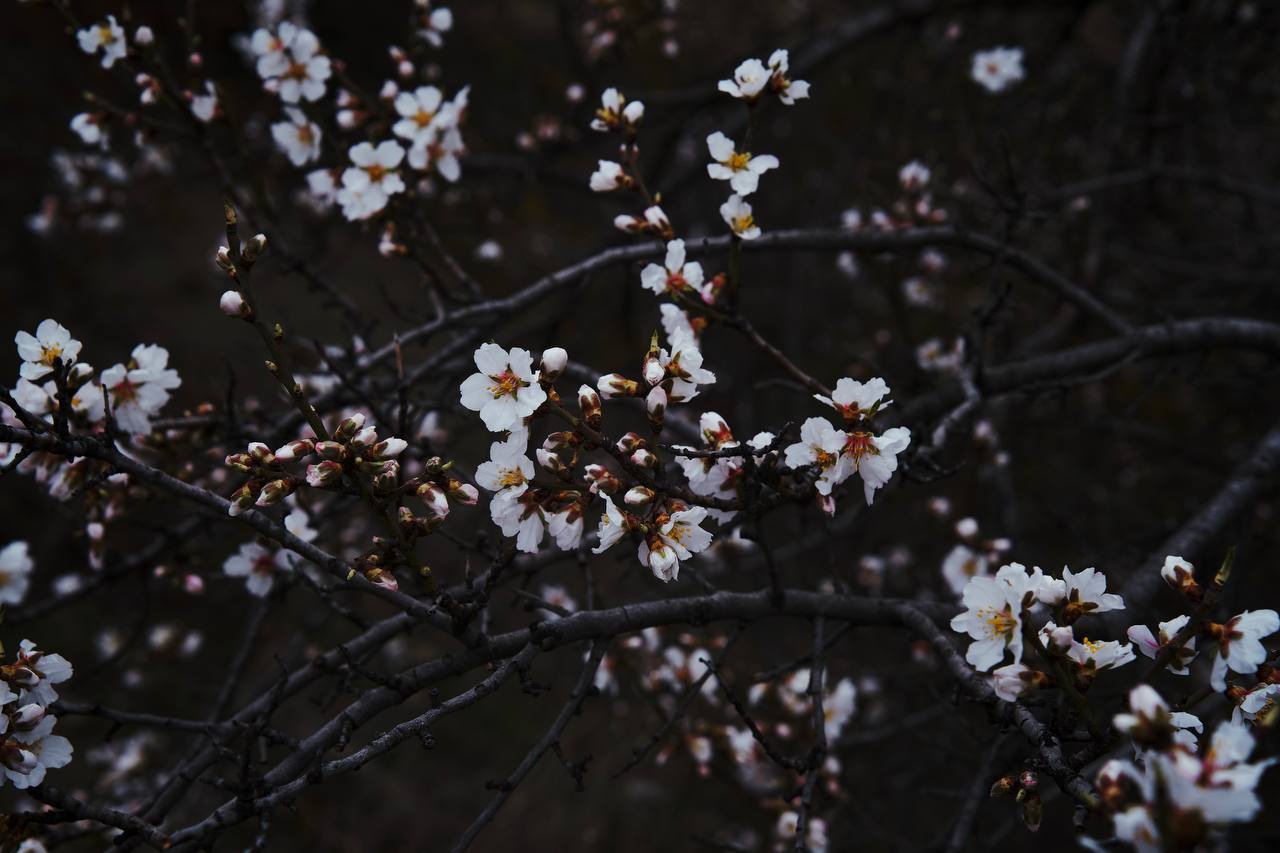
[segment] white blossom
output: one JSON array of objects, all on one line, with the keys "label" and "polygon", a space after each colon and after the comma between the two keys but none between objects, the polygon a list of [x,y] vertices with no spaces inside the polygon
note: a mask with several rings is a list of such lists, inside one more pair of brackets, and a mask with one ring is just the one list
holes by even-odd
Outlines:
[{"label": "white blossom", "polygon": [[1274,610],[1246,611],[1232,618],[1222,625],[1215,638],[1219,653],[1214,662],[1211,678],[1211,685],[1220,692],[1224,690],[1227,670],[1246,675],[1254,673],[1266,659],[1267,653],[1261,639],[1280,630],[1280,618]]},{"label": "white blossom", "polygon": [[21,359],[20,376],[25,379],[34,381],[51,373],[59,359],[65,365],[75,363],[82,346],[81,342],[74,339],[66,328],[52,319],[46,319],[37,326],[35,335],[22,331],[17,332],[14,339]]},{"label": "white blossom", "polygon": [[779,164],[777,157],[770,155],[753,155],[747,152],[738,152],[733,141],[717,130],[707,137],[707,145],[713,162],[707,165],[707,170],[710,177],[717,180],[728,180],[734,192],[740,196],[749,195],[757,189],[760,175],[769,170],[777,168]]},{"label": "white blossom", "polygon": [[475,477],[477,484],[490,491],[515,490],[519,493],[524,493],[535,474],[535,465],[527,456],[528,433],[522,429],[512,433],[508,439],[491,444],[489,461],[482,463],[476,470]]},{"label": "white blossom", "polygon": [[997,93],[1024,78],[1023,59],[1023,52],[1021,48],[999,47],[976,53],[972,56],[971,78],[990,93]]},{"label": "white blossom", "polygon": [[336,200],[342,205],[344,215],[350,220],[367,219],[385,208],[391,196],[404,191],[406,187],[397,170],[404,157],[405,150],[394,140],[384,140],[375,148],[370,142],[361,142],[351,147],[349,155],[353,165],[342,172],[342,188],[336,193]]},{"label": "white blossom", "polygon": [[515,430],[546,401],[547,395],[539,383],[540,373],[532,370],[532,354],[521,348],[512,348],[510,352],[494,343],[485,343],[475,351],[474,360],[479,372],[468,377],[461,385],[461,404],[466,408],[479,413],[482,420],[490,431]]},{"label": "white blossom", "polygon": [[825,418],[815,417],[806,419],[801,428],[800,441],[789,445],[784,451],[784,461],[788,467],[795,469],[816,465],[819,475],[815,485],[819,494],[829,495],[834,487],[852,475],[851,459],[842,452],[848,436],[833,426]]},{"label": "white blossom", "polygon": [[733,78],[719,81],[718,90],[739,99],[750,101],[754,100],[759,96],[771,79],[772,74],[759,59],[748,59],[740,64],[735,70]]},{"label": "white blossom", "polygon": [[34,568],[34,562],[30,555],[28,543],[24,541],[13,541],[0,550],[0,605],[13,605],[20,604],[25,596],[29,585],[30,575]]},{"label": "white blossom", "polygon": [[300,167],[319,159],[321,151],[322,132],[320,127],[306,117],[302,110],[292,107],[285,107],[285,113],[288,120],[271,124],[272,136],[278,147],[283,151],[294,166]]},{"label": "white blossom", "polygon": [[258,597],[265,597],[272,589],[277,573],[290,571],[292,564],[284,550],[269,548],[256,542],[249,542],[242,545],[237,553],[227,558],[223,565],[224,574],[235,577],[245,577],[248,593]]},{"label": "white blossom", "polygon": [[274,35],[262,29],[255,32],[250,45],[257,58],[257,73],[275,89],[284,103],[297,103],[302,99],[312,102],[319,100],[325,93],[327,80],[332,74],[330,58],[319,54],[320,44],[314,34],[289,22],[282,22]]},{"label": "white blossom", "polygon": [[720,210],[723,219],[735,235],[744,240],[753,240],[760,236],[761,230],[755,223],[751,205],[743,200],[739,194],[733,194],[721,205]]},{"label": "white blossom", "polygon": [[987,576],[989,572],[989,565],[986,557],[962,544],[957,544],[944,558],[941,569],[944,580],[955,594],[960,595],[970,578]]},{"label": "white blossom", "polygon": [[[1144,656],[1154,659],[1162,647],[1170,643],[1189,621],[1190,617],[1185,614],[1170,620],[1160,622],[1158,626],[1158,640],[1146,625],[1133,625],[1127,631],[1127,636]],[[1170,661],[1168,665],[1169,672],[1176,675],[1189,675],[1187,665],[1195,657],[1196,641],[1195,637],[1190,637]]]},{"label": "white blossom", "polygon": [[125,58],[127,50],[125,31],[117,22],[113,15],[108,15],[105,22],[93,25],[77,32],[77,40],[81,50],[89,55],[102,50],[101,67],[105,69],[111,68],[116,60]]},{"label": "white blossom", "polygon": [[668,242],[664,264],[649,263],[641,272],[641,284],[645,288],[660,296],[668,292],[678,292],[685,289],[700,290],[703,282],[703,270],[701,264],[695,261],[686,262],[685,242],[680,238]]}]

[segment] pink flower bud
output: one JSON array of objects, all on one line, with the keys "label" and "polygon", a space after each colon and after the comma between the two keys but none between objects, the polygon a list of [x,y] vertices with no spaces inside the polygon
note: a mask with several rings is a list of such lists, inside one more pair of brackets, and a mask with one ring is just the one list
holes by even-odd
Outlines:
[{"label": "pink flower bud", "polygon": [[308,466],[306,472],[306,481],[309,486],[320,488],[325,488],[341,480],[342,472],[342,466],[336,462],[328,460]]},{"label": "pink flower bud", "polygon": [[417,495],[427,506],[430,511],[438,518],[444,518],[449,514],[450,508],[444,491],[436,483],[428,482],[418,488]]},{"label": "pink flower bud", "polygon": [[275,458],[280,461],[291,461],[306,457],[315,451],[315,443],[309,439],[299,439],[289,442],[274,452]]},{"label": "pink flower bud", "polygon": [[183,577],[183,588],[188,594],[195,595],[199,595],[203,593],[205,589],[205,583],[199,575],[193,574],[188,574]]}]

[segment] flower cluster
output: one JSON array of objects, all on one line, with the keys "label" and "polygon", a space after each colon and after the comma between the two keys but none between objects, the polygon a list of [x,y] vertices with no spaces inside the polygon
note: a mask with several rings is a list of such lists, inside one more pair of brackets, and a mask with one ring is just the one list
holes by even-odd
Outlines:
[{"label": "flower cluster", "polygon": [[41,784],[48,770],[61,768],[70,762],[73,749],[67,738],[52,733],[58,719],[50,712],[50,707],[59,697],[53,686],[67,681],[73,674],[72,665],[60,655],[40,651],[31,640],[22,640],[13,661],[0,665],[0,784],[7,781],[20,790]]},{"label": "flower cluster", "polygon": [[[1135,660],[1132,644],[1076,638],[1072,624],[1085,615],[1124,609],[1122,597],[1106,592],[1106,577],[1091,567],[1075,574],[1064,566],[1061,579],[1048,576],[1037,566],[1030,570],[1018,562],[1002,566],[994,576],[973,576],[963,588],[964,612],[951,619],[952,630],[969,635],[973,640],[966,653],[966,660],[980,672],[990,671],[1010,653],[1013,663],[994,669],[992,685],[999,696],[1011,702],[1032,688],[1048,686],[1062,679],[1070,679],[1063,687],[1085,692],[1098,672],[1119,668]],[[1030,643],[1053,674],[1036,671],[1023,663],[1025,643]],[[1053,617],[1035,630],[1029,621],[1034,607],[1050,607]]]},{"label": "flower cluster", "polygon": [[26,412],[53,422],[55,417],[68,419],[87,428],[101,424],[109,410],[114,427],[130,434],[145,435],[151,431],[151,421],[170,399],[171,392],[182,383],[176,371],[168,366],[169,352],[161,346],[140,344],[133,349],[129,362],[116,364],[95,377],[93,367],[77,360],[82,346],[63,325],[51,319],[40,322],[34,334],[23,331],[16,333],[15,342],[22,361],[19,381],[12,393],[15,400]]},{"label": "flower cluster", "polygon": [[1262,807],[1256,789],[1269,762],[1249,763],[1256,741],[1246,725],[1235,720],[1221,723],[1202,746],[1194,734],[1203,728],[1198,719],[1184,712],[1171,711],[1167,702],[1151,686],[1141,685],[1130,691],[1128,710],[1113,719],[1116,729],[1129,735],[1142,752],[1136,760],[1112,759],[1098,770],[1095,786],[1113,820],[1115,835],[1141,853],[1196,848],[1211,828],[1252,820]]}]

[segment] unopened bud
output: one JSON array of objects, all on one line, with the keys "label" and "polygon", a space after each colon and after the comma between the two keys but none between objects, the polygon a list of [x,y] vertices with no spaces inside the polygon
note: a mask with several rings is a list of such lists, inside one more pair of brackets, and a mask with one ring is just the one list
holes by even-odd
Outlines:
[{"label": "unopened bud", "polygon": [[256,261],[266,249],[267,241],[265,234],[258,233],[245,242],[241,254],[246,263],[252,263]]},{"label": "unopened bud", "polygon": [[446,484],[447,493],[449,497],[459,503],[466,505],[474,505],[478,502],[479,496],[478,489],[473,485],[464,483],[454,478],[449,478]]},{"label": "unopened bud", "polygon": [[397,437],[393,437],[384,440],[373,445],[367,453],[368,456],[377,459],[390,459],[399,456],[408,446],[405,440]]},{"label": "unopened bud", "polygon": [[637,382],[630,380],[618,373],[614,373],[600,377],[597,383],[598,390],[605,398],[622,397],[633,397],[639,394],[639,386]]},{"label": "unopened bud", "polygon": [[567,470],[567,468],[562,460],[554,453],[539,447],[535,452],[538,463],[542,468],[554,474],[559,474]]},{"label": "unopened bud", "polygon": [[348,443],[354,449],[359,450],[370,447],[377,442],[377,432],[375,427],[371,426],[367,426],[360,429],[351,437]]},{"label": "unopened bud", "polygon": [[231,273],[234,269],[234,263],[227,247],[223,246],[218,249],[215,257],[215,261],[218,266],[225,271]]},{"label": "unopened bud", "polygon": [[326,460],[316,464],[309,465],[306,470],[306,481],[309,486],[320,488],[324,488],[339,482],[342,476],[343,470],[341,465],[334,461]]},{"label": "unopened bud", "polygon": [[339,442],[347,442],[359,431],[364,427],[365,417],[363,413],[358,412],[341,421],[333,433],[333,440]]},{"label": "unopened bud", "polygon": [[140,26],[135,30],[134,43],[140,46],[148,46],[154,43],[154,34],[151,28],[147,26]]},{"label": "unopened bud", "polygon": [[297,483],[291,478],[281,478],[267,483],[261,491],[255,504],[260,507],[271,506],[281,501],[296,489]]},{"label": "unopened bud", "polygon": [[656,497],[656,493],[652,490],[646,487],[640,486],[635,486],[627,491],[624,498],[625,503],[631,506],[639,507],[647,505]]},{"label": "unopened bud", "polygon": [[282,461],[291,461],[306,457],[314,452],[316,447],[315,442],[309,439],[298,439],[289,442],[275,451],[275,459]]},{"label": "unopened bud", "polygon": [[234,290],[227,290],[220,296],[219,307],[226,316],[247,320],[252,319],[253,315],[252,309],[239,292]]},{"label": "unopened bud", "polygon": [[336,461],[341,461],[345,460],[348,454],[345,446],[337,441],[330,440],[315,442],[314,449],[315,453],[327,460]]},{"label": "unopened bud", "polygon": [[561,374],[568,362],[568,355],[566,349],[559,347],[552,347],[542,352],[541,365],[541,379],[546,383],[552,382]]},{"label": "unopened bud", "polygon": [[593,429],[598,429],[602,421],[602,413],[600,397],[595,390],[584,384],[578,390],[578,405],[587,424]]},{"label": "unopened bud", "polygon": [[650,424],[655,432],[661,431],[664,422],[668,399],[666,392],[661,385],[655,385],[646,398],[646,408]]},{"label": "unopened bud", "polygon": [[656,455],[646,448],[640,448],[633,453],[630,460],[639,467],[648,468],[655,468],[659,461]]},{"label": "unopened bud", "polygon": [[418,488],[416,493],[419,499],[423,501],[434,515],[439,518],[445,518],[449,513],[450,509],[445,492],[436,484],[428,481]]},{"label": "unopened bud", "polygon": [[28,730],[34,727],[46,714],[46,707],[36,703],[30,703],[19,708],[10,714],[10,722],[16,730]]},{"label": "unopened bud", "polygon": [[644,362],[643,367],[643,372],[644,378],[649,385],[656,386],[664,380],[666,373],[665,369],[656,357],[647,357]]},{"label": "unopened bud", "polygon": [[388,589],[393,591],[398,590],[398,583],[395,577],[390,571],[375,567],[370,567],[365,570],[364,575],[367,580],[374,584]]},{"label": "unopened bud", "polygon": [[635,432],[631,431],[626,433],[619,438],[615,444],[616,449],[623,453],[631,453],[640,448],[647,446],[647,442],[642,436]]},{"label": "unopened bud", "polygon": [[247,483],[234,492],[230,499],[230,505],[228,509],[228,514],[233,517],[238,515],[253,506],[256,498],[255,491],[251,484]]},{"label": "unopened bud", "polygon": [[184,576],[182,580],[184,590],[189,594],[194,595],[198,595],[203,593],[205,589],[205,583],[202,577],[196,574],[190,573]]}]

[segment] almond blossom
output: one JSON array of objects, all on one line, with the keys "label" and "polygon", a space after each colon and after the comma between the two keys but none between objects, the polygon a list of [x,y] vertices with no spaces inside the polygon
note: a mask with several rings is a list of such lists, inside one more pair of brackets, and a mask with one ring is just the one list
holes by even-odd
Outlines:
[{"label": "almond blossom", "polygon": [[706,138],[710,155],[714,162],[707,165],[708,174],[712,179],[729,181],[734,192],[740,196],[749,195],[757,189],[760,176],[768,170],[778,168],[779,164],[777,157],[770,155],[755,155],[745,152],[738,152],[733,141],[717,130]]},{"label": "almond blossom", "polygon": [[1014,83],[1021,81],[1024,77],[1023,62],[1023,52],[1021,48],[999,47],[976,53],[972,56],[971,75],[973,80],[989,92],[998,93]]},{"label": "almond blossom", "polygon": [[490,503],[491,518],[500,528],[504,536],[516,538],[516,549],[525,553],[536,553],[546,532],[547,518],[536,494],[530,490],[507,488],[497,493]]},{"label": "almond blossom", "polygon": [[852,471],[856,471],[862,478],[866,503],[871,506],[876,491],[888,483],[897,467],[897,456],[907,448],[911,438],[909,428],[895,427],[878,436],[864,432],[849,432],[841,457],[849,459]]},{"label": "almond blossom", "polygon": [[830,495],[833,488],[852,475],[851,459],[843,453],[848,436],[833,426],[825,418],[816,417],[807,419],[801,426],[800,441],[789,445],[784,451],[784,460],[788,467],[795,469],[816,465],[819,475],[815,485],[819,495]]},{"label": "almond blossom", "polygon": [[599,160],[596,170],[592,173],[589,179],[589,188],[595,192],[608,192],[630,186],[630,179],[620,164],[614,161]]},{"label": "almond blossom", "polygon": [[955,595],[961,594],[970,578],[987,576],[989,572],[989,565],[986,557],[962,544],[957,544],[944,558],[941,569],[943,577]]},{"label": "almond blossom", "polygon": [[1087,637],[1081,642],[1074,642],[1067,652],[1068,657],[1080,666],[1092,671],[1099,671],[1117,668],[1135,660],[1135,656],[1131,644],[1127,643],[1122,644],[1117,641],[1092,641]]},{"label": "almond blossom", "polygon": [[268,547],[256,542],[243,543],[237,553],[230,556],[224,561],[223,570],[225,574],[234,577],[244,577],[248,592],[257,597],[266,597],[274,586],[276,574],[290,571],[293,567],[287,551]]},{"label": "almond blossom", "polygon": [[1214,662],[1210,682],[1214,689],[1220,692],[1226,689],[1225,678],[1228,670],[1245,675],[1254,673],[1267,657],[1267,651],[1262,642],[1263,638],[1280,631],[1280,617],[1275,610],[1246,611],[1230,619],[1224,624],[1211,626],[1211,635],[1216,643],[1219,653]]},{"label": "almond blossom", "polygon": [[539,383],[540,373],[532,370],[532,354],[521,348],[513,348],[509,351],[493,343],[485,343],[475,351],[474,360],[479,372],[470,376],[461,383],[461,404],[466,408],[477,412],[488,429],[494,432],[519,429],[524,418],[529,417],[546,401],[547,395]]},{"label": "almond blossom", "polygon": [[1013,563],[1000,568],[995,577],[973,577],[963,590],[962,601],[965,611],[953,618],[950,624],[952,630],[967,634],[974,640],[966,652],[966,660],[979,671],[987,671],[1004,659],[1006,649],[1013,654],[1014,663],[1021,663],[1023,649],[1022,626],[1022,613],[1040,576],[1038,568],[1030,576],[1021,564]]},{"label": "almond blossom", "polygon": [[636,127],[644,116],[644,104],[638,101],[627,102],[625,98],[617,88],[611,87],[602,92],[601,107],[597,109],[590,125],[591,129],[601,132]]},{"label": "almond blossom", "polygon": [[271,124],[272,136],[278,147],[283,151],[294,166],[300,167],[319,159],[321,151],[322,132],[320,127],[306,117],[302,110],[292,107],[285,107],[285,114],[289,120]]},{"label": "almond blossom", "polygon": [[770,55],[767,64],[770,75],[768,83],[770,90],[778,96],[780,102],[788,106],[793,105],[795,101],[809,98],[809,82],[801,80],[792,80],[788,78],[789,66],[789,52],[784,49],[777,49]]},{"label": "almond blossom", "polygon": [[110,402],[111,412],[118,427],[133,434],[145,434],[151,431],[150,418],[157,414],[170,398],[169,392],[180,385],[181,381],[176,371],[167,367],[168,351],[156,345],[138,345],[132,352],[132,359],[128,365],[118,364],[102,372],[99,383],[107,392]]},{"label": "almond blossom", "polygon": [[444,41],[443,34],[448,32],[452,29],[454,21],[453,14],[449,8],[437,8],[429,11],[423,18],[421,28],[417,30],[417,35],[436,48],[442,47]]},{"label": "almond blossom", "polygon": [[[1134,625],[1127,629],[1127,636],[1144,656],[1154,659],[1163,647],[1169,644],[1186,625],[1190,620],[1189,616],[1183,615],[1170,620],[1160,622],[1158,626],[1158,640],[1146,625]],[[1187,665],[1196,657],[1196,638],[1191,636],[1181,647],[1170,661],[1168,667],[1169,672],[1176,675],[1189,675]]]},{"label": "almond blossom", "polygon": [[748,101],[755,101],[772,79],[772,73],[759,59],[748,59],[743,62],[735,69],[733,78],[719,81],[718,90],[736,98]]},{"label": "almond blossom", "polygon": [[288,22],[281,22],[275,35],[263,29],[256,31],[251,39],[251,47],[257,58],[256,66],[258,73],[285,103],[294,104],[304,99],[313,103],[325,95],[327,79],[332,75],[331,63],[328,57],[319,54],[320,48],[319,41],[312,32]]},{"label": "almond blossom", "polygon": [[49,374],[59,362],[67,365],[74,364],[82,347],[81,342],[74,339],[66,328],[52,319],[46,319],[37,326],[35,335],[22,331],[17,332],[14,338],[19,355],[23,362],[20,368],[20,377],[29,380],[36,380]]},{"label": "almond blossom", "polygon": [[87,54],[93,54],[98,51],[102,51],[101,68],[110,69],[117,60],[125,58],[127,50],[125,31],[117,22],[113,15],[108,15],[105,22],[90,26],[77,32],[77,41],[82,51]]},{"label": "almond blossom", "polygon": [[1093,613],[1100,613],[1125,609],[1122,596],[1105,592],[1107,584],[1105,575],[1091,567],[1074,574],[1064,566],[1061,579],[1044,578],[1038,597],[1043,603],[1060,608],[1060,618],[1066,624],[1070,624],[1082,616]]},{"label": "almond blossom", "polygon": [[483,463],[476,469],[475,478],[478,485],[490,491],[514,490],[519,494],[528,489],[528,485],[535,475],[534,463],[527,456],[528,432],[523,430],[515,431],[507,440],[491,443],[490,460]]},{"label": "almond blossom", "polygon": [[700,290],[703,280],[703,270],[701,264],[695,261],[686,262],[685,242],[680,238],[668,242],[664,264],[649,263],[641,270],[641,283],[643,287],[657,295],[685,290]]},{"label": "almond blossom", "polygon": [[71,761],[73,748],[69,740],[63,736],[51,734],[57,720],[53,715],[46,715],[30,730],[16,730],[9,733],[10,743],[23,753],[22,761],[16,767],[7,761],[0,763],[5,777],[17,789],[24,789],[41,784],[44,780],[47,770],[61,768]]},{"label": "almond blossom", "polygon": [[752,240],[760,237],[761,229],[755,224],[751,205],[743,200],[739,194],[730,195],[728,200],[721,205],[720,212],[723,219],[737,237],[744,240]]},{"label": "almond blossom", "polygon": [[24,541],[13,541],[0,550],[0,605],[19,605],[25,597],[29,585],[30,575],[34,568],[34,562],[30,555],[28,543]]},{"label": "almond blossom", "polygon": [[412,92],[400,92],[394,100],[394,108],[401,117],[393,126],[393,133],[409,141],[410,145],[426,144],[433,140],[441,124],[451,123],[448,113],[442,113],[443,94],[436,86],[420,86]]},{"label": "almond blossom", "polygon": [[393,140],[384,140],[375,148],[370,142],[362,142],[352,146],[348,154],[353,164],[342,172],[342,188],[336,193],[336,199],[343,208],[344,215],[350,220],[367,219],[385,208],[391,196],[404,191],[406,187],[397,170],[404,157],[405,150]]},{"label": "almond blossom", "polygon": [[877,412],[891,404],[892,400],[881,402],[890,392],[890,388],[882,378],[876,377],[869,380],[865,383],[844,376],[838,380],[831,397],[819,394],[814,395],[815,399],[835,409],[847,422],[873,417]]},{"label": "almond blossom", "polygon": [[651,568],[655,577],[665,582],[669,582],[678,579],[680,561],[691,559],[693,555],[702,551],[711,545],[713,536],[699,526],[707,517],[707,509],[696,506],[671,513],[655,535],[651,535],[639,544],[638,556],[641,563]]},{"label": "almond blossom", "polygon": [[63,683],[73,676],[73,668],[69,661],[60,654],[41,652],[33,641],[24,638],[19,645],[19,650],[13,663],[15,677],[7,679],[15,686],[20,687],[18,700],[20,704],[36,703],[45,706],[51,705],[58,700],[58,693],[53,689],[53,685]]},{"label": "almond blossom", "polygon": [[628,532],[629,526],[625,515],[615,505],[608,494],[599,495],[605,503],[605,510],[600,519],[597,530],[598,538],[598,543],[592,550],[592,554],[600,554],[611,547]]}]

